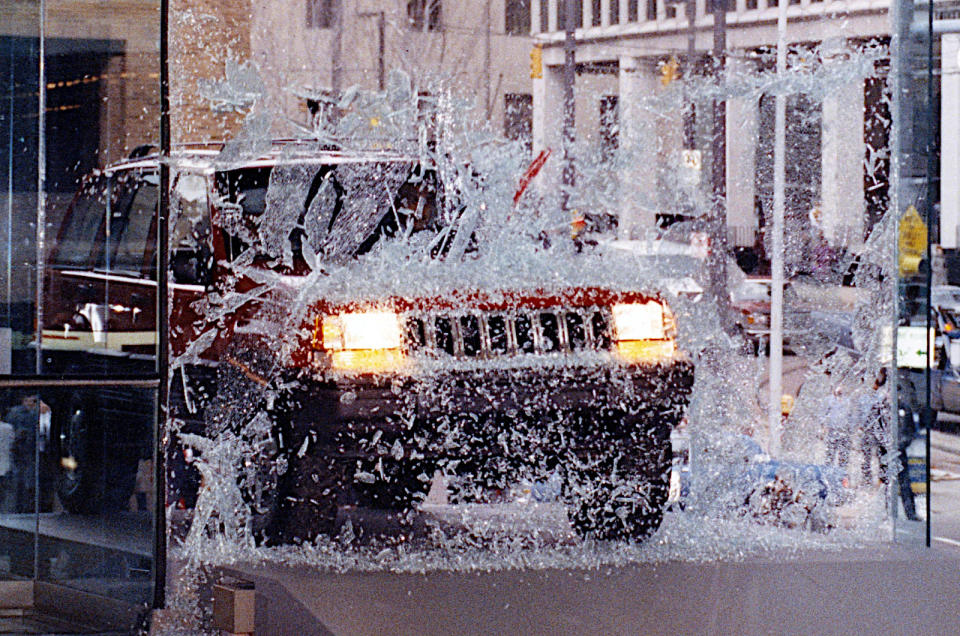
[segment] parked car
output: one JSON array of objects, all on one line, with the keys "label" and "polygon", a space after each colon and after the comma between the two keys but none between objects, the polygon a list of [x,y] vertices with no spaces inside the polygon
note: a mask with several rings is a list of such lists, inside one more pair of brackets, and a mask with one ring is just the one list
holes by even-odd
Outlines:
[{"label": "parked car", "polygon": [[[731,305],[735,312],[737,324],[746,338],[757,348],[769,339],[770,329],[771,297],[771,281],[769,277],[746,277],[738,268],[731,277],[730,294]],[[732,260],[727,267],[736,267]]]},{"label": "parked car", "polygon": [[931,297],[933,305],[939,307],[955,311],[960,310],[960,286],[950,285],[935,285],[931,287]]},{"label": "parked car", "polygon": [[[239,479],[258,536],[272,542],[296,542],[336,532],[367,509],[406,524],[438,471],[493,491],[536,474],[562,472],[570,520],[580,533],[604,539],[645,537],[659,526],[667,495],[671,427],[682,417],[693,380],[693,365],[675,344],[676,322],[663,296],[655,289],[567,284],[531,285],[522,276],[481,285],[456,275],[435,278],[438,265],[416,260],[423,278],[374,284],[375,253],[401,241],[422,246],[427,256],[453,269],[473,267],[477,238],[456,193],[427,161],[387,151],[348,153],[318,150],[315,142],[289,142],[255,158],[226,160],[218,147],[181,149],[170,156],[170,344],[175,373],[170,388],[172,430],[247,445]],[[154,365],[155,283],[159,156],[124,161],[87,179],[68,213],[48,272],[43,345],[53,367],[85,372],[103,365]],[[71,396],[57,414],[64,506],[80,513],[107,502],[97,496],[106,480],[115,506],[129,490],[128,476],[135,468],[126,439],[150,439],[151,419],[141,404],[118,401],[109,389]],[[168,444],[168,503],[191,505],[196,495],[183,459],[190,454],[174,435]],[[482,499],[484,488],[465,489],[453,497]],[[448,256],[456,248],[469,256],[462,260]]]}]

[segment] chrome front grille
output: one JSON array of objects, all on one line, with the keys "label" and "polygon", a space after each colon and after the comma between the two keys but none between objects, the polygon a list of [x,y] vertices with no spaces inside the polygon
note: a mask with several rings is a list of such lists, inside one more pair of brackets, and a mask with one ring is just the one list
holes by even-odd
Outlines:
[{"label": "chrome front grille", "polygon": [[490,358],[529,354],[608,350],[611,345],[611,315],[608,307],[589,307],[573,309],[553,308],[479,312],[444,312],[412,314],[405,317],[405,346],[410,353],[421,353],[438,357],[446,356],[458,358]]}]

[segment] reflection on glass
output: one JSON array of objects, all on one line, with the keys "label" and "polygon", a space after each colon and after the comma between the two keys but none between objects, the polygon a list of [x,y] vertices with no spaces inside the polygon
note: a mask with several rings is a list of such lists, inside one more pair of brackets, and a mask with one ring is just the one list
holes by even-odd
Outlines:
[{"label": "reflection on glass", "polygon": [[[0,391],[0,576],[45,580],[142,607],[152,593],[153,459],[156,359],[156,214],[160,193],[158,171],[128,171],[122,177],[102,170],[116,161],[149,153],[158,138],[159,2],[128,5],[106,2],[92,4],[19,2],[0,5],[0,255],[0,379],[40,372],[49,377]],[[101,380],[95,387],[65,378],[92,374]],[[117,385],[117,378],[148,378],[134,386]],[[46,39],[39,40],[41,18]],[[75,19],[81,8],[85,19]]]},{"label": "reflection on glass", "polygon": [[154,390],[114,388],[44,392],[44,398],[51,401],[53,442],[40,455],[41,475],[47,474],[40,482],[40,510],[39,577],[134,604],[150,598],[154,493],[153,434]]}]

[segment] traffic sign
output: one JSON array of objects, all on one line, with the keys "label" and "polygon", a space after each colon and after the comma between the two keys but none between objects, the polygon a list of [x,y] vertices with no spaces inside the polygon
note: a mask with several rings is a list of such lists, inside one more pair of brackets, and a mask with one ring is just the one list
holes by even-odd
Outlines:
[{"label": "traffic sign", "polygon": [[926,225],[914,205],[910,205],[900,219],[898,244],[899,248],[898,263],[901,277],[918,272],[920,262],[923,258],[927,246],[928,230]]}]

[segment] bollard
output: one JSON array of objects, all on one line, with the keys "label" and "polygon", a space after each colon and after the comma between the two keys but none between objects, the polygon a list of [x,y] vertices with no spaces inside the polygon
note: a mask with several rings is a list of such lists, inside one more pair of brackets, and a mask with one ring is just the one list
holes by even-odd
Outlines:
[{"label": "bollard", "polygon": [[229,634],[254,634],[255,626],[255,591],[253,582],[239,581],[223,582],[213,585],[213,611],[215,628]]}]

